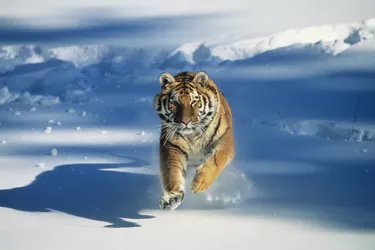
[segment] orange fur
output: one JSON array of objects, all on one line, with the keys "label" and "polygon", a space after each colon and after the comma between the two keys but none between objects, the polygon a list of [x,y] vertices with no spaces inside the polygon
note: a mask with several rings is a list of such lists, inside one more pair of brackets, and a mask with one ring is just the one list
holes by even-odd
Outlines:
[{"label": "orange fur", "polygon": [[[206,191],[212,184],[220,174],[223,169],[231,162],[235,154],[235,150],[233,133],[232,114],[230,107],[224,96],[213,81],[203,71],[196,74],[190,72],[182,72],[172,77],[171,75],[161,76],[162,91],[155,96],[154,106],[162,121],[162,127],[160,141],[160,168],[162,185],[164,190],[164,195],[161,200],[166,207],[181,203],[184,197],[184,193],[185,177],[190,157],[199,154],[204,155],[203,162],[197,169],[191,187],[192,192],[197,193]],[[185,130],[181,129],[187,120],[191,125],[190,129]],[[175,98],[172,104],[171,98],[174,94]],[[164,104],[171,102],[168,107]],[[173,126],[178,127],[172,129]],[[175,129],[175,134],[172,130]],[[206,116],[202,115],[204,112]]]}]

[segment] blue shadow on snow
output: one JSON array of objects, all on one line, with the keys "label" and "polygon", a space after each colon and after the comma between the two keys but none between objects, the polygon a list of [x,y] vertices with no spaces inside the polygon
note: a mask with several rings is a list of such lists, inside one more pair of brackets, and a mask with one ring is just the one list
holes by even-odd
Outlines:
[{"label": "blue shadow on snow", "polygon": [[105,227],[139,227],[139,224],[127,221],[120,218],[143,219],[148,219],[154,217],[139,214],[139,210],[149,207],[150,204],[158,204],[151,201],[147,196],[148,188],[158,181],[155,176],[139,174],[109,171],[100,171],[103,169],[110,169],[122,167],[139,167],[149,165],[145,161],[132,157],[125,157],[131,160],[131,163],[115,164],[74,164],[57,166],[52,170],[41,173],[32,183],[26,186],[7,190],[0,190],[0,207],[6,207],[22,211],[39,212],[49,212],[49,209],[59,211],[84,218],[111,223]]}]

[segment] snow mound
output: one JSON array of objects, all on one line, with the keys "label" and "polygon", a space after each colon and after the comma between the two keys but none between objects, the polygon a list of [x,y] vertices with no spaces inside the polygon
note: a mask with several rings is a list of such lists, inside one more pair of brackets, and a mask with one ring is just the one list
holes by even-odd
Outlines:
[{"label": "snow mound", "polygon": [[[373,38],[353,45],[342,53],[341,53],[336,57],[340,60],[345,58],[345,57],[349,58],[350,57],[357,58],[359,59],[357,60],[353,60],[352,64],[356,64],[360,65],[361,68],[365,67],[371,69],[373,69],[375,65],[375,38]],[[357,57],[360,55],[360,58]]]},{"label": "snow mound", "polygon": [[[88,44],[86,45],[66,46],[50,48],[37,45],[20,45],[0,46],[0,73],[4,73],[13,69],[17,66],[21,65],[39,63],[45,62],[52,59],[72,63],[75,67],[80,68],[95,64],[99,64],[103,62],[115,64],[119,64],[119,66],[124,66],[123,63],[126,62],[127,69],[130,65],[133,68],[138,67],[140,63],[147,64],[153,64],[159,55],[159,51],[156,49],[147,49],[135,47],[130,47],[96,44]],[[131,64],[135,62],[135,66]],[[126,68],[120,68],[123,70]]]},{"label": "snow mound", "polygon": [[67,61],[74,63],[78,67],[82,67],[91,64],[100,62],[103,58],[111,52],[110,47],[106,45],[86,45],[82,46],[70,46],[54,48],[49,50],[52,57],[62,60]]},{"label": "snow mound", "polygon": [[352,124],[338,124],[333,122],[327,121],[311,120],[302,121],[293,123],[291,122],[286,122],[284,130],[292,134],[305,135],[312,135],[320,138],[332,140],[340,140],[360,142],[375,142],[375,127],[363,128],[359,128],[360,125],[355,125],[353,129]]},{"label": "snow mound", "polygon": [[201,46],[201,44],[196,42],[197,43],[188,43],[181,46],[175,50],[171,53],[170,58],[174,58],[173,57],[177,58],[181,57],[182,58],[189,63],[194,63],[193,57],[193,53]]},{"label": "snow mound", "polygon": [[276,121],[272,122],[263,120],[264,121],[255,122],[255,124],[273,127],[275,127],[290,134],[306,136],[313,136],[324,139],[333,140],[345,141],[364,142],[375,142],[375,125],[363,124],[354,124],[344,123],[339,123],[323,120],[306,120],[296,121],[292,120]]},{"label": "snow mound", "polygon": [[12,70],[15,66],[20,65],[26,64],[39,63],[45,61],[49,57],[45,51],[39,46],[33,45],[24,45],[20,46],[6,46],[0,47],[0,73],[5,72],[9,70]]},{"label": "snow mound", "polygon": [[5,87],[14,92],[30,92],[30,94],[40,96],[53,96],[57,97],[62,101],[74,101],[72,102],[87,101],[93,99],[93,90],[87,81],[87,77],[77,68],[71,63],[55,59],[52,59],[47,61],[39,63],[19,65],[12,70],[2,74],[0,74],[0,87]]},{"label": "snow mound", "polygon": [[373,38],[375,34],[375,19],[370,19],[365,21],[347,24],[325,25],[313,27],[291,29],[286,31],[262,37],[237,41],[233,43],[227,44],[207,43],[201,42],[185,44],[172,51],[164,63],[164,67],[176,65],[192,65],[204,62],[232,61],[248,59],[265,52],[296,45],[309,47],[314,47],[324,53],[332,55],[336,55],[344,51],[353,45],[369,39]]},{"label": "snow mound", "polygon": [[[243,40],[228,44],[221,44],[221,42],[196,42],[184,44],[172,51],[155,48],[143,48],[93,44],[87,45],[58,47],[52,48],[35,45],[11,46],[0,47],[0,88],[7,87],[9,93],[2,93],[1,104],[9,103],[19,98],[11,93],[30,93],[29,97],[25,94],[24,98],[28,98],[35,97],[47,102],[52,101],[48,96],[58,97],[60,101],[77,103],[95,101],[95,90],[100,86],[114,86],[118,89],[122,89],[130,83],[136,84],[154,81],[160,70],[178,69],[183,70],[208,69],[222,70],[227,66],[235,66],[273,62],[280,62],[284,63],[286,59],[298,61],[306,57],[312,60],[318,58],[345,55],[347,51],[357,53],[360,45],[373,40],[375,32],[375,19],[370,19],[365,21],[348,24],[327,25],[294,29],[262,37]],[[361,53],[366,55],[366,64],[373,65],[374,53]],[[361,60],[350,60],[352,64],[364,65],[362,57]],[[150,103],[149,97],[140,98],[136,101]],[[368,50],[375,51],[375,46]]]},{"label": "snow mound", "polygon": [[60,102],[59,97],[53,96],[47,95],[49,96],[37,95],[32,95],[28,92],[21,92],[23,93],[15,92],[10,92],[8,88],[6,87],[2,87],[4,88],[0,88],[0,105],[4,105],[12,103],[20,103],[25,104],[31,106],[37,105],[38,106],[52,106],[57,104]]},{"label": "snow mound", "polygon": [[221,45],[217,46],[212,49],[212,54],[218,56],[224,60],[239,60],[248,58],[254,56],[263,52],[289,46],[295,44],[303,44],[310,45],[310,44],[327,45],[321,48],[328,47],[327,53],[336,54],[340,53],[351,45],[373,37],[375,33],[375,26],[373,26],[371,22],[357,22],[359,23],[331,25],[327,25],[297,29],[290,29],[290,30],[263,37],[241,41],[227,45]]}]

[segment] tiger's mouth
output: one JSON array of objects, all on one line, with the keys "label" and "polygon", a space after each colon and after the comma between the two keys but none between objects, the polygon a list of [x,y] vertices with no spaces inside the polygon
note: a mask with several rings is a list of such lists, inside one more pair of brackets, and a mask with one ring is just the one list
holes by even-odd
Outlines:
[{"label": "tiger's mouth", "polygon": [[194,126],[190,124],[186,125],[182,124],[180,124],[178,128],[179,135],[180,134],[184,136],[185,135],[190,135],[198,133],[197,128]]},{"label": "tiger's mouth", "polygon": [[190,122],[186,124],[181,122],[174,122],[167,126],[167,134],[171,135],[169,137],[171,138],[177,133],[183,136],[199,134],[200,133],[204,130],[200,129],[200,127],[202,127],[199,122],[200,121],[193,121],[195,122]]},{"label": "tiger's mouth", "polygon": [[178,129],[180,131],[186,132],[191,131],[194,129],[190,126],[182,125],[180,125]]},{"label": "tiger's mouth", "polygon": [[179,128],[182,130],[187,129],[192,129],[192,128],[191,124],[186,124],[188,125],[184,124],[179,124]]}]

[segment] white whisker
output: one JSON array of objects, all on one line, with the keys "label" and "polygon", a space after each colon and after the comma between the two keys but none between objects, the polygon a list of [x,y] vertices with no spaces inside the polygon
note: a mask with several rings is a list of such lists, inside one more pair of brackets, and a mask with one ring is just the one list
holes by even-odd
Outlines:
[{"label": "white whisker", "polygon": [[177,125],[175,131],[174,129],[172,136],[171,134],[171,138],[173,138],[178,129]]},{"label": "white whisker", "polygon": [[166,134],[165,140],[163,146],[165,146],[166,142],[170,140],[171,139],[171,135],[175,129],[178,129],[174,127],[171,127]]}]

